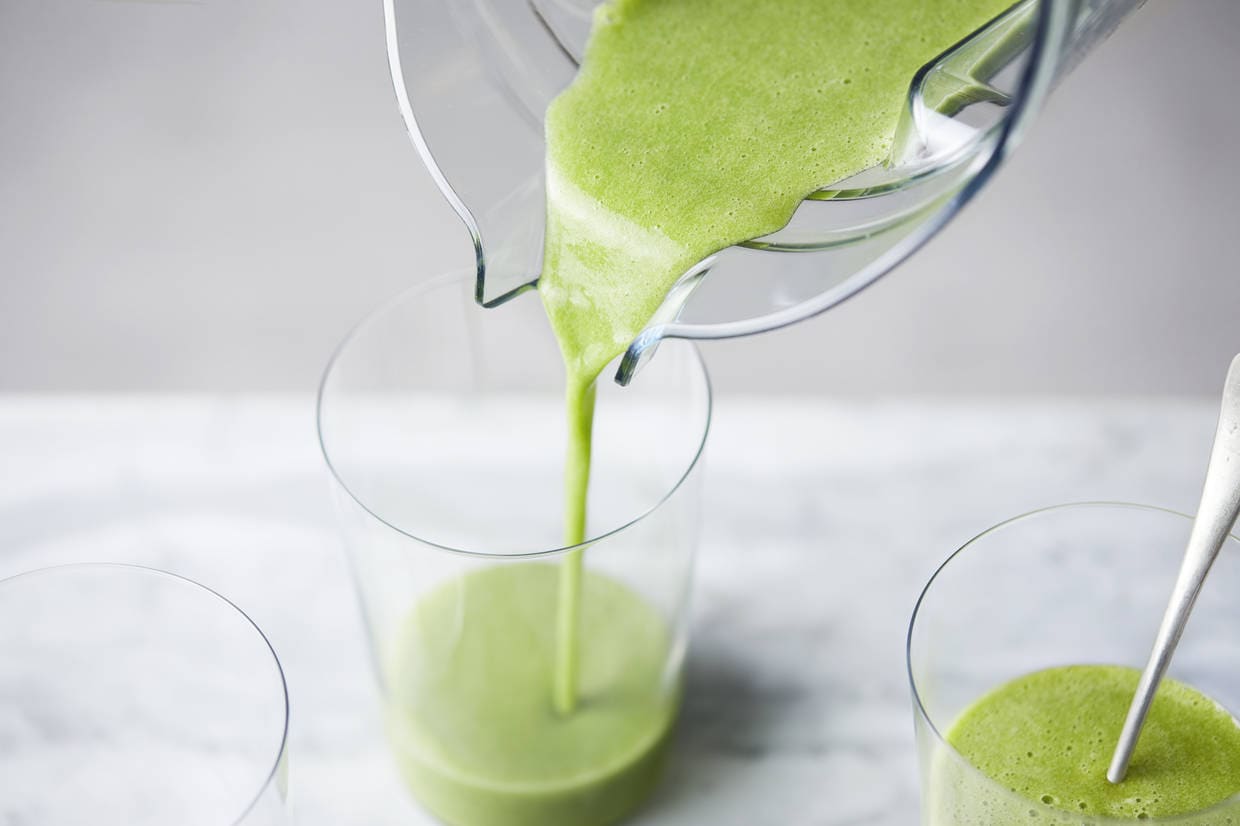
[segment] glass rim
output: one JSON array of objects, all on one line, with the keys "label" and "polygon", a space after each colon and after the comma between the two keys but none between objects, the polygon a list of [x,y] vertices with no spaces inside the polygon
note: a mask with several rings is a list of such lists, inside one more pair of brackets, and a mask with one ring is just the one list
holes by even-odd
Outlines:
[{"label": "glass rim", "polygon": [[289,737],[290,703],[286,675],[282,664],[270,640],[250,615],[230,599],[214,589],[186,576],[150,566],[131,563],[101,561],[97,562],[73,562],[49,565],[15,573],[0,579],[0,591],[24,581],[68,572],[116,570],[142,576],[151,576],[155,579],[164,579],[199,590],[211,598],[220,602],[241,618],[255,633],[271,657],[280,686],[283,719],[279,739],[273,760],[258,787],[236,817],[229,821],[230,826],[240,826],[254,812],[268,790],[277,780],[281,765],[286,758]]},{"label": "glass rim", "polygon": [[[364,512],[385,527],[406,538],[439,551],[475,559],[524,560],[561,556],[583,549],[624,532],[638,524],[657,511],[676,494],[697,468],[704,453],[713,418],[713,388],[708,370],[697,346],[692,341],[681,341],[680,345],[688,348],[691,364],[696,366],[705,392],[705,408],[696,448],[686,466],[666,492],[645,510],[616,526],[576,544],[510,552],[487,551],[456,547],[422,537],[397,525],[380,515],[363,501],[345,481],[332,459],[324,432],[324,411],[329,381],[339,360],[352,343],[368,328],[396,306],[418,295],[456,283],[471,287],[476,273],[472,270],[452,270],[405,289],[385,301],[354,324],[333,351],[320,379],[316,396],[316,435],[322,457],[335,484]],[[606,367],[600,377],[607,373]]]},{"label": "glass rim", "polygon": [[[915,715],[925,723],[933,737],[937,748],[946,750],[949,757],[982,779],[1002,789],[1005,794],[1020,797],[982,772],[949,742],[925,707],[913,669],[913,636],[923,604],[937,580],[956,559],[978,542],[1014,524],[1041,516],[1066,511],[1113,509],[1162,514],[1193,522],[1194,517],[1176,510],[1159,506],[1113,500],[1084,500],[1046,506],[1012,516],[988,527],[963,543],[936,567],[918,596],[908,624],[905,646],[905,661],[906,675],[913,701]],[[1203,809],[1164,817],[1152,817],[1141,822],[1171,824],[1192,820],[1240,802],[1240,790],[1232,795]],[[1128,819],[1100,816],[1092,816],[1080,822],[1089,824],[1132,823]],[[1042,806],[1056,812],[1068,812],[1041,802],[1018,798],[1029,805]],[[1230,532],[1227,537],[1240,543],[1240,536]]]}]

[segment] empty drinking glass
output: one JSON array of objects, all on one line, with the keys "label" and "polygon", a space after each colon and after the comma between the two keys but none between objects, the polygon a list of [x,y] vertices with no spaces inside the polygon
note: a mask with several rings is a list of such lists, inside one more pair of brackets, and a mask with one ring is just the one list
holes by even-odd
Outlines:
[{"label": "empty drinking glass", "polygon": [[43,569],[0,580],[0,822],[8,826],[275,826],[286,822],[288,701],[282,669],[266,637],[239,608],[204,586],[167,572],[120,564],[77,564]]}]

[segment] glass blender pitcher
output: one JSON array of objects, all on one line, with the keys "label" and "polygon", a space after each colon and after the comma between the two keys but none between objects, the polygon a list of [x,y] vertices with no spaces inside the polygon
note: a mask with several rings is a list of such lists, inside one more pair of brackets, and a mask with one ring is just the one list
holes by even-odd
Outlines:
[{"label": "glass blender pitcher", "polygon": [[[684,274],[623,356],[615,381],[626,385],[664,338],[709,339],[735,337],[776,329],[817,314],[845,300],[887,273],[929,239],[977,192],[1013,148],[1055,84],[1145,0],[1018,0],[1005,12],[918,70],[910,85],[887,162],[824,188],[805,199],[785,229],[711,256]],[[545,213],[543,116],[550,101],[572,81],[589,34],[595,0],[384,0],[388,55],[399,107],[415,147],[440,189],[470,231],[476,255],[476,300],[485,307],[498,306],[535,286],[540,271]]]}]

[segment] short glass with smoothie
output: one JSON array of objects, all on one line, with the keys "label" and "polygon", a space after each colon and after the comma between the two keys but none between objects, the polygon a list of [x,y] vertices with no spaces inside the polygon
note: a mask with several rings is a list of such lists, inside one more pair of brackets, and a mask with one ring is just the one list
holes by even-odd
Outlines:
[{"label": "short glass with smoothie", "polygon": [[1002,523],[971,541],[945,563],[926,587],[912,620],[908,650],[921,763],[923,825],[931,826],[1002,826],[1006,824],[1109,824],[1135,821],[1216,826],[1240,825],[1240,726],[1231,710],[1240,708],[1240,606],[1233,597],[1240,585],[1240,541],[1230,540],[1199,601],[1168,678],[1161,683],[1124,782],[1111,784],[1105,776],[1176,572],[1192,520],[1160,509],[1114,504],[1081,504],[1048,509]]}]

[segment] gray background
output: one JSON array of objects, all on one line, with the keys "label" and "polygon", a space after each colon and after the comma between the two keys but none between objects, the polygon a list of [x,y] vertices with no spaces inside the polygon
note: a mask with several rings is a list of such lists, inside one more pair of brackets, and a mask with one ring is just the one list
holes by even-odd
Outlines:
[{"label": "gray background", "polygon": [[[204,0],[200,2],[117,2],[113,0],[0,0],[0,391],[190,390],[309,390],[335,342],[361,314],[409,284],[472,260],[468,238],[406,143],[387,77],[379,0]],[[843,307],[785,332],[705,346],[712,369],[723,390],[862,395],[889,393],[1213,394],[1240,339],[1240,163],[1239,50],[1240,4],[1234,0],[1153,0],[1063,85],[1015,158],[965,214],[900,270]]]}]

